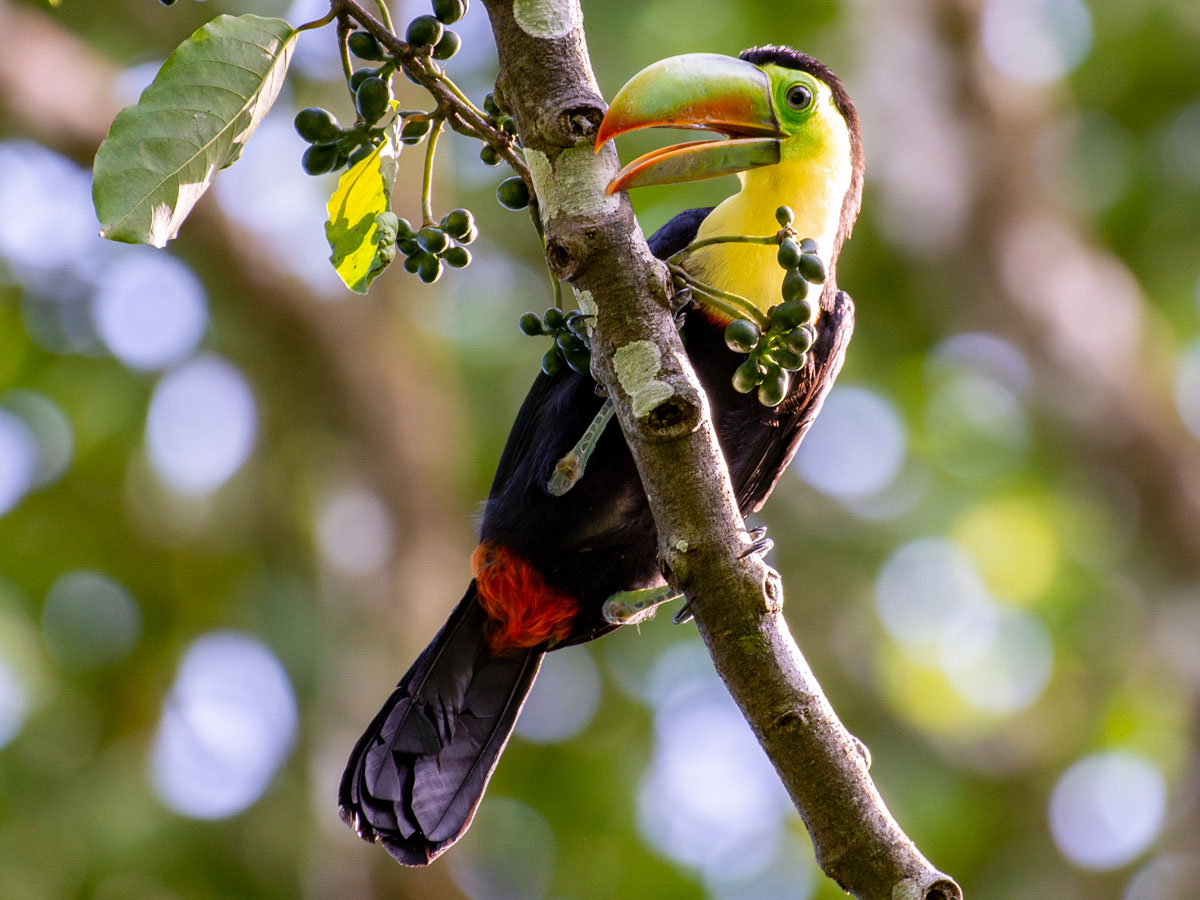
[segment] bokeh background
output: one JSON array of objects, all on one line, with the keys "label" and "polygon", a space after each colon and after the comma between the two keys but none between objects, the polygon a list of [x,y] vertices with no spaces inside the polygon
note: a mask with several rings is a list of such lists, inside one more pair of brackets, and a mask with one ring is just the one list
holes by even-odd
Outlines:
[{"label": "bokeh background", "polygon": [[[476,515],[508,427],[544,348],[516,330],[518,314],[550,305],[550,287],[529,222],[492,199],[503,171],[483,166],[470,142],[452,137],[439,156],[436,211],[469,205],[482,225],[473,265],[428,287],[395,268],[364,299],[341,290],[326,262],[322,207],[333,183],[303,176],[293,111],[316,103],[350,116],[329,30],[303,36],[280,104],[166,252],[101,242],[91,209],[88,164],[116,109],[134,99],[171,48],[217,12],[318,17],[320,0],[225,0],[163,7],[152,0],[65,0],[58,6],[0,1],[0,896],[14,900],[198,900],[204,898],[583,900],[642,897],[726,900],[830,900],[841,893],[817,873],[803,828],[709,664],[694,630],[661,620],[549,658],[470,835],[431,870],[407,871],[353,837],[335,816],[335,786],[350,745],[463,590]],[[817,54],[844,76],[861,110],[869,165],[863,215],[839,271],[858,304],[858,327],[840,383],[765,512],[795,634],[848,726],[872,748],[876,781],[904,828],[974,899],[1192,900],[1200,883],[1200,70],[1200,6],[1193,0],[585,1],[592,60],[606,95],[642,66],[669,54],[783,41]],[[477,100],[490,88],[496,60],[480,3],[461,24],[466,47],[448,68]],[[718,201],[732,181],[643,191],[634,199],[648,231],[685,206]],[[395,210],[415,217],[420,153],[404,154]],[[399,23],[428,9],[408,0],[391,4]],[[406,106],[422,95],[400,79]]]}]

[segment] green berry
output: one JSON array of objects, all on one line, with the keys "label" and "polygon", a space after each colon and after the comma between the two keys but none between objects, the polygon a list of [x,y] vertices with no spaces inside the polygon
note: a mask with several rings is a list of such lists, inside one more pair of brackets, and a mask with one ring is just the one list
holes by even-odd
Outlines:
[{"label": "green berry", "polygon": [[350,166],[356,165],[364,159],[371,155],[375,149],[373,145],[365,144],[360,146],[351,152],[347,160]]},{"label": "green berry", "polygon": [[525,335],[532,336],[537,336],[544,333],[541,318],[534,312],[530,311],[521,315],[518,322],[519,328]]},{"label": "green berry", "polygon": [[353,72],[348,81],[349,87],[352,92],[357,92],[358,87],[368,78],[376,77],[377,69],[369,67],[361,67]]},{"label": "green berry", "polygon": [[397,245],[398,249],[407,256],[417,256],[424,252],[414,237],[401,237],[398,233]]},{"label": "green berry", "polygon": [[462,18],[466,11],[468,5],[467,0],[433,0],[432,5],[434,16],[444,24],[452,24]]},{"label": "green berry", "polygon": [[565,362],[561,356],[556,346],[552,346],[543,356],[541,362],[541,368],[544,373],[549,376],[554,376],[562,373],[565,367]]},{"label": "green berry", "polygon": [[165,6],[168,7],[172,6],[177,0],[159,0],[160,3]]},{"label": "green berry", "polygon": [[406,271],[413,274],[417,273],[421,263],[427,255],[418,249],[418,253],[407,255],[403,266]]},{"label": "green berry", "polygon": [[493,166],[498,165],[501,161],[501,157],[499,153],[493,146],[485,144],[482,148],[480,154],[480,158],[486,165]]},{"label": "green berry", "polygon": [[391,91],[386,81],[377,77],[371,77],[364,80],[356,90],[355,101],[356,109],[363,119],[369,123],[373,123],[379,120],[386,111],[391,97]]},{"label": "green berry", "polygon": [[501,110],[495,100],[494,92],[489,92],[485,97],[483,103],[484,110],[491,116],[498,116],[501,114]]},{"label": "green berry", "polygon": [[451,58],[457,54],[461,48],[462,40],[458,33],[446,28],[442,37],[435,46],[432,54],[435,59],[442,60],[446,60]]},{"label": "green berry", "polygon": [[811,238],[805,238],[800,241],[800,247],[802,252],[808,254],[816,254],[818,251],[818,246],[815,240]]},{"label": "green berry", "polygon": [[442,38],[444,31],[443,23],[433,15],[423,15],[415,18],[410,22],[406,31],[406,42],[418,46],[429,46],[436,45]]},{"label": "green berry", "polygon": [[785,228],[792,224],[794,220],[794,213],[790,207],[783,205],[776,210],[775,217],[780,226]]},{"label": "green berry", "polygon": [[568,366],[574,371],[581,374],[586,374],[590,372],[590,351],[585,347],[579,347],[561,351]]},{"label": "green berry", "polygon": [[339,153],[336,144],[326,143],[312,144],[304,153],[301,160],[303,169],[307,174],[315,176],[327,173],[333,170],[337,165]]},{"label": "green berry", "polygon": [[521,210],[528,206],[530,199],[529,191],[523,179],[519,176],[512,176],[501,182],[497,189],[497,200],[504,207],[511,210]]},{"label": "green berry", "polygon": [[432,127],[431,121],[427,119],[419,119],[405,122],[401,130],[401,139],[406,144],[416,144],[428,134]]},{"label": "green berry", "polygon": [[438,254],[445,250],[449,243],[449,238],[445,231],[436,226],[424,226],[417,233],[416,240],[423,250],[431,254]]},{"label": "green berry", "polygon": [[779,333],[785,333],[809,321],[812,317],[813,309],[812,304],[805,300],[792,300],[774,307],[770,315],[772,330]]},{"label": "green berry", "polygon": [[376,38],[367,31],[356,31],[349,35],[348,46],[351,53],[364,60],[381,61],[385,59],[386,55]]},{"label": "green berry", "polygon": [[496,120],[497,127],[509,134],[515,135],[518,131],[512,116],[505,114],[501,114]]},{"label": "green berry", "polygon": [[771,356],[780,366],[789,371],[796,371],[804,365],[807,355],[795,353],[786,347],[777,347],[771,351]]},{"label": "green berry", "polygon": [[814,253],[804,253],[799,260],[799,269],[804,278],[808,281],[817,284],[823,283],[826,279],[827,275],[824,263],[819,256]]},{"label": "green berry", "polygon": [[786,238],[781,242],[777,255],[777,260],[780,266],[786,269],[792,269],[796,267],[800,264],[802,257],[800,248],[796,242],[790,238]]},{"label": "green berry", "polygon": [[470,264],[471,258],[471,254],[465,247],[459,246],[451,246],[441,255],[446,264],[454,268],[463,268]]},{"label": "green berry", "polygon": [[453,210],[445,215],[440,222],[443,229],[456,238],[460,238],[466,235],[475,224],[470,210],[459,208]]},{"label": "green berry", "polygon": [[557,332],[555,339],[557,345],[565,354],[571,350],[577,351],[586,349],[586,345],[574,334],[568,330],[564,329]]},{"label": "green berry", "polygon": [[778,365],[768,366],[758,391],[758,399],[761,404],[768,407],[776,406],[786,397],[790,381],[789,373]]},{"label": "green berry", "polygon": [[418,268],[418,276],[423,283],[432,283],[438,280],[442,273],[442,263],[437,257],[431,254],[426,254],[420,261]]},{"label": "green berry", "polygon": [[551,331],[556,331],[562,328],[565,322],[565,317],[562,311],[556,307],[551,307],[546,309],[543,315],[543,320],[547,329]]},{"label": "green berry", "polygon": [[458,238],[459,242],[463,244],[472,244],[478,237],[479,232],[476,226],[472,225],[470,229],[462,236]]},{"label": "green berry", "polygon": [[724,335],[726,344],[731,350],[741,353],[750,353],[758,343],[761,335],[758,327],[754,322],[739,318],[732,321],[727,325]]},{"label": "green berry", "polygon": [[295,129],[300,136],[311,144],[333,142],[341,135],[341,129],[339,123],[332,113],[325,109],[316,107],[311,107],[300,110],[295,117],[294,124]]},{"label": "green berry", "polygon": [[784,337],[784,343],[787,348],[794,353],[799,354],[805,354],[811,347],[813,343],[813,334],[810,328],[805,326],[800,326],[788,332]]},{"label": "green berry", "polygon": [[807,296],[809,289],[809,284],[798,269],[789,269],[784,276],[782,287],[782,296],[785,302],[793,302],[802,300]]},{"label": "green berry", "polygon": [[415,233],[410,223],[405,218],[398,218],[396,226],[397,235],[399,239],[412,239]]},{"label": "green berry", "polygon": [[753,390],[761,380],[757,364],[753,359],[746,359],[735,371],[732,377],[732,385],[737,392],[745,394]]}]

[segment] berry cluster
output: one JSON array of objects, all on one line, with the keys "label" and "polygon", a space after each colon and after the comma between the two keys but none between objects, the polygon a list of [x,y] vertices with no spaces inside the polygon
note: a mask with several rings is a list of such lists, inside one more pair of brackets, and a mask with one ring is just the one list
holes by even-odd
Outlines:
[{"label": "berry cluster", "polygon": [[782,302],[768,309],[766,330],[750,319],[733,319],[725,329],[725,342],[732,351],[749,354],[732,376],[733,387],[740,393],[748,393],[758,387],[759,402],[770,407],[778,405],[788,393],[791,373],[803,367],[816,336],[815,325],[817,306],[807,299],[809,284],[822,284],[826,278],[825,266],[817,253],[817,244],[811,239],[796,240],[791,228],[795,216],[789,207],[781,206],[775,214],[782,228],[777,260],[786,271],[782,287]]},{"label": "berry cluster", "polygon": [[544,355],[541,362],[542,371],[548,375],[557,375],[568,369],[581,374],[590,373],[590,344],[586,324],[587,316],[577,309],[566,313],[556,307],[549,307],[540,318],[535,312],[527,312],[520,317],[519,326],[522,332],[529,336],[552,335],[555,342]]},{"label": "berry cluster", "polygon": [[408,25],[405,36],[407,43],[420,47],[430,47],[433,58],[440,60],[447,60],[457,54],[461,46],[461,37],[455,32],[445,27],[460,20],[467,11],[469,0],[432,0],[433,15],[423,15],[415,17]]},{"label": "berry cluster", "polygon": [[415,231],[409,222],[388,211],[376,217],[379,233],[379,254],[384,265],[391,262],[398,250],[405,256],[404,269],[417,275],[425,283],[435,282],[442,274],[443,264],[455,268],[463,268],[471,262],[471,254],[465,247],[479,236],[472,215],[467,209],[455,209],[442,218],[440,224],[423,226]]},{"label": "berry cluster", "polygon": [[[302,156],[302,166],[305,172],[314,176],[334,171],[348,165],[352,166],[371,153],[384,141],[384,130],[373,125],[376,120],[361,120],[349,129],[343,128],[331,112],[318,106],[300,110],[294,121],[296,132],[310,144]],[[390,91],[383,79],[373,79],[382,86],[384,109],[390,99]],[[378,88],[368,88],[368,94],[378,94]]]},{"label": "berry cluster", "polygon": [[376,125],[388,110],[392,99],[390,79],[396,67],[396,61],[390,58],[374,36],[366,31],[356,31],[348,36],[348,46],[355,55],[364,60],[383,62],[379,67],[362,67],[354,71],[348,80],[348,86],[353,97],[357,118],[353,127],[343,128],[331,111],[318,107],[305,108],[298,113],[294,122],[296,130],[310,145],[302,157],[302,167],[309,175],[321,175],[347,166],[352,166],[373,152],[384,140],[384,129]]}]

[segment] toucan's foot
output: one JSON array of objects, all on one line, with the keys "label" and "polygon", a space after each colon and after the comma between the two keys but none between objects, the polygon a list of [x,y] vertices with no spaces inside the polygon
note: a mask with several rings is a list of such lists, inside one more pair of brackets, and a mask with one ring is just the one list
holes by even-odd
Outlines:
[{"label": "toucan's foot", "polygon": [[692,601],[689,597],[683,606],[672,618],[673,624],[678,625],[685,624],[693,619],[692,606]]},{"label": "toucan's foot", "polygon": [[763,538],[766,534],[767,530],[766,526],[758,526],[747,531],[747,536],[752,542]]},{"label": "toucan's foot", "polygon": [[547,484],[547,490],[554,496],[563,496],[583,477],[586,465],[607,425],[614,415],[614,407],[610,400],[606,398],[600,409],[580,439],[572,449],[558,461]]},{"label": "toucan's foot", "polygon": [[625,625],[639,623],[653,616],[658,606],[675,600],[682,596],[679,592],[667,585],[641,590],[621,592],[616,593],[607,598],[602,607],[602,615],[606,622],[613,625]]},{"label": "toucan's foot", "polygon": [[[764,536],[760,536],[755,540],[755,533],[751,532],[749,535],[752,539],[751,543],[739,553],[739,559],[744,559],[751,556],[764,556],[773,548],[774,544],[773,540]],[[765,528],[754,530],[760,535],[765,535]]]}]

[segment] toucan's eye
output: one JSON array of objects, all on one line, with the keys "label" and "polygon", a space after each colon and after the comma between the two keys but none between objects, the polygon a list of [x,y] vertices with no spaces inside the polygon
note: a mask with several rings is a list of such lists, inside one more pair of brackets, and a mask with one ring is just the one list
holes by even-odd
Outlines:
[{"label": "toucan's eye", "polygon": [[792,110],[800,111],[806,109],[811,105],[813,98],[812,92],[804,84],[797,84],[789,88],[786,95],[786,99],[789,106]]}]

